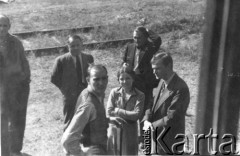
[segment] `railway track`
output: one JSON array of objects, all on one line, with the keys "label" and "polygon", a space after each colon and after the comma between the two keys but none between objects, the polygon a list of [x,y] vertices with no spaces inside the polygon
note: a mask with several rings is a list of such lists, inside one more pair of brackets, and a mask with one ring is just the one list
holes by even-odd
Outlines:
[{"label": "railway track", "polygon": [[[42,35],[55,36],[60,34],[83,33],[88,33],[92,30],[107,27],[102,25],[98,25],[96,26],[89,26],[77,28],[65,29],[53,29],[49,30],[33,31],[24,32],[14,33],[13,34],[21,38],[22,39],[26,39],[40,34]],[[85,43],[83,46],[87,49],[101,49],[117,47],[133,41],[133,39],[131,38],[127,38],[123,39],[111,40],[105,41]],[[67,46],[65,45],[61,46],[55,46],[42,48],[30,49],[25,50],[26,55],[27,54],[32,53],[36,56],[46,55],[50,55],[56,53],[62,53],[67,52]]]},{"label": "railway track", "polygon": [[[22,39],[26,39],[40,34],[43,35],[54,36],[63,33],[67,34],[76,33],[88,33],[92,30],[102,28],[107,26],[98,25],[96,26],[89,26],[77,28],[63,29],[53,29],[49,30],[31,31],[21,32],[13,33],[13,35],[15,35],[21,38]],[[83,46],[88,49],[102,49],[110,47],[116,47],[120,45],[123,45],[129,42],[131,42],[134,40],[131,38],[124,38],[126,39],[122,39],[114,40],[104,41],[89,43],[85,43]],[[57,46],[49,47],[42,48],[30,49],[25,50],[26,55],[27,54],[32,53],[36,56],[40,56],[46,54],[62,53],[67,52],[67,46],[65,45],[61,46]]]},{"label": "railway track", "polygon": [[35,36],[39,34],[43,35],[48,34],[49,36],[53,36],[57,34],[59,34],[65,32],[70,33],[68,34],[73,33],[77,33],[81,32],[83,33],[87,33],[94,29],[103,27],[105,26],[96,25],[98,26],[88,26],[76,28],[62,29],[51,29],[47,30],[33,31],[20,32],[12,33],[15,35],[23,39],[24,39]]},{"label": "railway track", "polygon": [[[98,42],[90,43],[83,44],[84,48],[91,49],[102,49],[111,47],[111,48],[120,46],[130,42],[133,42],[133,39],[132,38],[128,38],[124,39],[114,40]],[[67,52],[67,47],[66,45],[64,46],[47,47],[45,48],[33,49],[25,50],[26,55],[27,54],[32,53],[36,56],[46,55],[47,54],[62,53]]]},{"label": "railway track", "polygon": [[[34,31],[30,31],[14,33],[13,34],[21,38],[22,39],[26,39],[40,34],[43,35],[54,36],[62,33],[66,34],[77,33],[88,33],[92,30],[102,28],[107,26],[98,25],[96,26],[89,26],[77,28],[63,29],[54,29],[48,30]],[[129,42],[133,42],[133,39],[131,38],[127,38],[123,39],[114,40],[95,42],[89,43],[85,43],[83,46],[88,49],[102,49],[112,47],[116,47],[122,45],[123,45]],[[36,56],[46,55],[57,53],[62,53],[67,52],[67,46],[65,45],[61,46],[57,46],[49,47],[42,48],[30,49],[25,50],[26,55],[27,54],[32,53]]]}]

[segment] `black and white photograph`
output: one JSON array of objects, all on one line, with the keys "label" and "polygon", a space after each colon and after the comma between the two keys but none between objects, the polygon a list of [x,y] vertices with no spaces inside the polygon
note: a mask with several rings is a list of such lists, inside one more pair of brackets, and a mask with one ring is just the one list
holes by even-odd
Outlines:
[{"label": "black and white photograph", "polygon": [[0,83],[1,125],[1,156],[77,156],[110,155],[116,156],[135,155],[240,155],[240,14],[240,0],[0,0]]}]

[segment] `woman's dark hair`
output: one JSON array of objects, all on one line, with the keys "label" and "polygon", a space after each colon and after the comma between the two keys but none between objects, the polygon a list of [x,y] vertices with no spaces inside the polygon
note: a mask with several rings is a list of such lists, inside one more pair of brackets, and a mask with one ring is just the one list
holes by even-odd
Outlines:
[{"label": "woman's dark hair", "polygon": [[146,28],[142,26],[138,26],[140,27],[136,27],[134,31],[137,32],[141,32],[147,39],[149,36],[149,34]]},{"label": "woman's dark hair", "polygon": [[120,69],[118,70],[117,74],[117,78],[119,81],[119,78],[122,73],[126,73],[130,75],[134,81],[135,79],[135,73],[131,67],[130,67],[128,63],[123,63]]}]

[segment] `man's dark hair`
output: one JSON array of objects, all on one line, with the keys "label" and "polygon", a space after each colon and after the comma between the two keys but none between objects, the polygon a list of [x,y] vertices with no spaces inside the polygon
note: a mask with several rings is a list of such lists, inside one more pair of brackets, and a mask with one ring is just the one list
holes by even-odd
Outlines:
[{"label": "man's dark hair", "polygon": [[170,53],[164,52],[160,53],[155,54],[151,60],[151,63],[155,65],[156,64],[160,62],[161,60],[163,64],[165,66],[171,65],[170,66],[172,70],[173,68],[173,61],[171,56]]},{"label": "man's dark hair", "polygon": [[104,65],[98,64],[96,64],[92,63],[91,65],[90,63],[87,71],[87,75],[88,73],[87,77],[90,77],[91,70],[105,70],[106,72],[106,74],[107,72],[108,74],[107,69]]},{"label": "man's dark hair", "polygon": [[4,14],[0,14],[0,18],[3,18],[7,20],[9,25],[11,26],[11,24],[10,20],[8,16]]},{"label": "man's dark hair", "polygon": [[72,38],[74,40],[78,39],[79,40],[82,42],[82,38],[78,35],[74,34],[75,35],[69,35],[67,41],[68,45],[69,44],[69,40]]},{"label": "man's dark hair", "polygon": [[149,36],[148,32],[146,28],[142,26],[138,26],[140,27],[136,27],[134,31],[135,32],[141,32],[147,39]]}]

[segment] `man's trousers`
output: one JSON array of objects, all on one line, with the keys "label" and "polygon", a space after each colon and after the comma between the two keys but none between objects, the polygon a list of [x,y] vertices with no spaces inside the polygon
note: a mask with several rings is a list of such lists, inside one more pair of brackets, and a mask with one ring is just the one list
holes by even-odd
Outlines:
[{"label": "man's trousers", "polygon": [[1,100],[1,139],[2,151],[2,155],[9,155],[9,151],[13,152],[14,153],[18,153],[22,150],[24,133],[26,122],[26,116],[27,106],[30,88],[29,83],[20,83],[22,84],[14,85],[9,85],[4,87],[4,91],[1,94],[2,99]]}]

